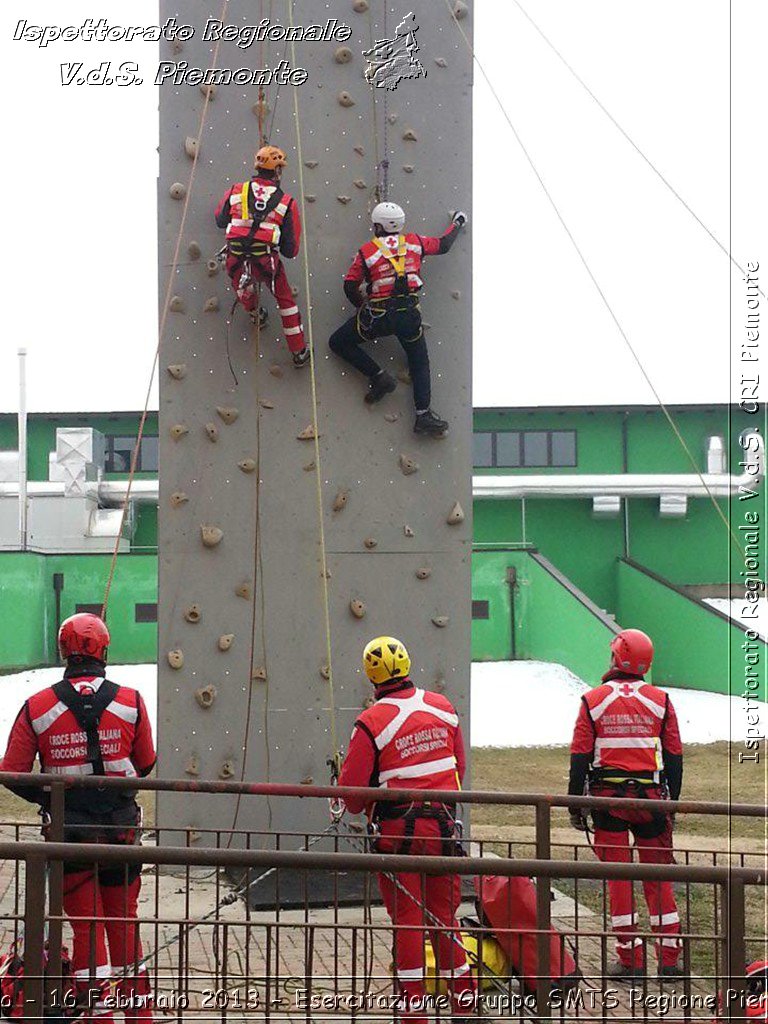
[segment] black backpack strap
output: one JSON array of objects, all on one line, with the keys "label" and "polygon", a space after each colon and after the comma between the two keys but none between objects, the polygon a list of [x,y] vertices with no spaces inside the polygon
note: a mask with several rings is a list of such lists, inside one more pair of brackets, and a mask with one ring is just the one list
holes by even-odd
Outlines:
[{"label": "black backpack strap", "polygon": [[[245,237],[247,242],[252,241],[261,224],[268,215],[278,206],[284,195],[283,191],[279,185],[275,185],[275,190],[262,210],[257,209],[254,203],[252,222],[248,235]],[[250,181],[249,194],[253,201],[253,181]]]},{"label": "black backpack strap", "polygon": [[119,690],[117,684],[105,679],[94,693],[85,696],[80,694],[68,680],[63,680],[53,686],[52,690],[57,697],[73,714],[86,735],[87,747],[87,760],[91,764],[94,775],[105,776],[104,763],[98,735],[98,726],[103,712],[115,698]]}]

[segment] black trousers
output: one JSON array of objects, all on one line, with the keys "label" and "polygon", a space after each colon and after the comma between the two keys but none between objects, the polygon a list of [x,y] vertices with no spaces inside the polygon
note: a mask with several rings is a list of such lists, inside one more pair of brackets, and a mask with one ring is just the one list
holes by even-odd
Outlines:
[{"label": "black trousers", "polygon": [[366,376],[372,379],[382,368],[362,347],[363,343],[377,338],[394,335],[400,343],[406,355],[413,386],[414,405],[417,411],[422,412],[430,409],[431,397],[431,384],[429,358],[418,306],[414,304],[400,311],[388,311],[378,316],[371,317],[365,309],[353,316],[334,332],[328,341],[331,350]]}]

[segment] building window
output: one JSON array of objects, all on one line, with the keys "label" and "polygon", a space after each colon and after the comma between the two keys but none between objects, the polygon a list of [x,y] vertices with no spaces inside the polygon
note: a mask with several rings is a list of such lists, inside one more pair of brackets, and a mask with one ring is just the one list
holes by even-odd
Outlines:
[{"label": "building window", "polygon": [[135,623],[157,623],[157,603],[137,603],[135,606]]},{"label": "building window", "polygon": [[472,620],[489,620],[489,601],[485,600],[472,600]]},{"label": "building window", "polygon": [[84,604],[76,604],[75,609],[75,614],[92,614],[100,617],[102,610],[102,603],[86,603]]},{"label": "building window", "polygon": [[520,468],[576,467],[577,463],[576,432],[571,430],[554,430],[550,431],[487,431],[473,433],[474,467]]},{"label": "building window", "polygon": [[[105,468],[106,472],[121,473],[129,473],[132,455],[136,440],[136,436],[106,435],[106,449]],[[159,460],[159,449],[158,436],[143,436],[135,469],[142,472],[158,472]]]}]

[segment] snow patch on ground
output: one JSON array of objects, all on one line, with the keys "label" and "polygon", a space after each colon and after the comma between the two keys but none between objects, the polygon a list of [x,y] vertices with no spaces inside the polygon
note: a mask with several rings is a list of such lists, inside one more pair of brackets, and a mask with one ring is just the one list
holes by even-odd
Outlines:
[{"label": "snow patch on ground", "polygon": [[746,629],[754,630],[764,639],[768,638],[768,599],[762,598],[753,603],[742,598],[737,599],[717,598],[704,598],[705,603],[727,615]]},{"label": "snow patch on ground", "polygon": [[[566,668],[556,664],[530,661],[474,663],[472,667],[471,746],[510,747],[559,746],[569,744],[581,697],[590,687]],[[683,742],[705,743],[731,739],[735,742],[742,742],[746,731],[746,703],[742,698],[691,690],[667,688],[678,715]],[[0,677],[3,698],[0,704],[0,752],[4,751],[9,731],[21,705],[29,696],[61,679],[61,668],[37,669]],[[109,678],[137,689],[143,696],[154,728],[157,720],[157,670],[155,665],[109,666]],[[768,704],[760,703],[757,710],[762,722],[768,721]]]}]

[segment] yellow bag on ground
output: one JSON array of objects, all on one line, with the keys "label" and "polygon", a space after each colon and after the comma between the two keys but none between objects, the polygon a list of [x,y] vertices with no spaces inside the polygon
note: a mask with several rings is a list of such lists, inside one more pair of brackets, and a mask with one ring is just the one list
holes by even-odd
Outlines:
[{"label": "yellow bag on ground", "polygon": [[[508,960],[498,942],[491,936],[480,936],[476,933],[462,933],[461,937],[473,975],[479,979],[482,970],[482,989],[492,987],[491,975],[505,977],[510,974]],[[447,994],[447,984],[445,979],[436,979],[435,958],[431,943],[428,939],[425,944],[425,984],[428,995]],[[479,965],[482,958],[482,969]]]}]

